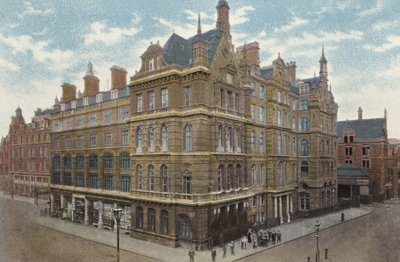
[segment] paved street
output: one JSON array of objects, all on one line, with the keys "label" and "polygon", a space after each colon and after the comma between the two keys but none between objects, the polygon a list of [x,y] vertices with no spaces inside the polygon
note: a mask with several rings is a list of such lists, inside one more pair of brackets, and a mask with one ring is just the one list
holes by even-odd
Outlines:
[{"label": "paved street", "polygon": [[[32,204],[0,198],[0,261],[11,262],[53,262],[55,261],[60,262],[101,261],[108,262],[116,260],[116,249],[109,246],[104,245],[37,225],[31,222],[31,217],[37,210]],[[121,251],[121,261],[156,261],[143,256],[128,252]]]},{"label": "paved street", "polygon": [[[324,249],[329,248],[329,261],[348,262],[396,262],[400,261],[400,205],[392,205],[388,208],[382,207],[378,209],[370,215],[338,225],[322,231],[320,240],[321,246],[321,258],[324,258]],[[307,256],[311,257],[315,262],[316,238],[311,235],[259,253],[239,261],[287,262],[298,261],[306,261]]]}]

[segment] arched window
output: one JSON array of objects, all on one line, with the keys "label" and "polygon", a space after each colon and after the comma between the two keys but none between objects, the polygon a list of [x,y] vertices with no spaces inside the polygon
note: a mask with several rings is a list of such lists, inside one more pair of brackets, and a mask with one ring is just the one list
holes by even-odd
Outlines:
[{"label": "arched window", "polygon": [[72,167],[72,160],[71,155],[68,155],[64,156],[64,168],[67,169],[71,169]]},{"label": "arched window", "polygon": [[218,127],[217,139],[218,141],[218,150],[219,152],[223,152],[224,151],[223,136],[223,128],[221,125],[219,126]]},{"label": "arched window", "polygon": [[251,132],[251,142],[252,152],[255,153],[256,151],[256,134],[254,130]]},{"label": "arched window", "polygon": [[294,136],[292,139],[292,156],[296,156],[296,151],[297,153],[296,148],[296,140]]},{"label": "arched window", "polygon": [[192,225],[191,220],[187,215],[181,214],[179,216],[178,214],[179,232],[179,237],[185,239],[191,239],[193,238]]},{"label": "arched window", "polygon": [[89,168],[93,169],[97,169],[98,167],[98,156],[96,155],[90,155],[89,160]]},{"label": "arched window", "polygon": [[227,179],[227,189],[230,190],[233,188],[233,166],[231,165],[228,166]]},{"label": "arched window", "polygon": [[59,169],[61,166],[61,157],[59,155],[55,155],[53,158],[53,168],[55,169]]},{"label": "arched window", "polygon": [[224,170],[224,166],[222,165],[221,164],[218,168],[218,174],[217,183],[218,191],[222,191],[223,189],[223,182]]},{"label": "arched window", "polygon": [[241,168],[242,167],[238,164],[236,167],[236,178],[237,188],[243,188],[244,181],[243,180],[243,176]]},{"label": "arched window", "polygon": [[239,153],[241,152],[241,133],[239,128],[238,127],[235,131],[235,151]]},{"label": "arched window", "polygon": [[104,169],[113,169],[114,167],[114,156],[110,154],[105,154],[103,157],[104,164],[103,162]]},{"label": "arched window", "polygon": [[308,156],[309,154],[309,142],[307,140],[303,139],[301,142],[301,150],[300,155],[303,156]]},{"label": "arched window", "polygon": [[83,155],[77,155],[76,158],[76,165],[77,169],[83,169],[85,168],[85,164],[84,157]]},{"label": "arched window", "polygon": [[135,225],[136,229],[143,229],[143,208],[141,207],[136,207],[135,214],[136,218],[135,216]]},{"label": "arched window", "polygon": [[192,139],[193,133],[192,135],[193,130],[192,129],[192,125],[188,124],[185,128],[185,151],[188,152],[192,152]]},{"label": "arched window", "polygon": [[169,233],[169,215],[168,211],[164,210],[161,210],[160,220],[160,224],[161,234],[168,235]]},{"label": "arched window", "polygon": [[309,165],[307,161],[302,161],[301,164],[301,176],[308,176],[309,170]]},{"label": "arched window", "polygon": [[264,132],[261,132],[259,138],[260,149],[260,153],[265,153],[265,141]]},{"label": "arched window", "polygon": [[285,176],[283,163],[280,160],[276,166],[276,177],[277,185],[279,186],[283,186],[284,184],[284,178]]},{"label": "arched window", "polygon": [[136,149],[137,153],[142,153],[143,151],[143,130],[139,127],[138,129],[137,127],[136,136],[137,136],[136,139]]},{"label": "arched window", "polygon": [[228,152],[232,152],[233,150],[233,135],[232,128],[230,127],[227,128],[226,136],[227,150]]},{"label": "arched window", "polygon": [[163,125],[162,126],[162,151],[164,152],[168,151],[169,143],[169,131],[167,126]]},{"label": "arched window", "polygon": [[149,130],[149,149],[148,147],[149,152],[154,152],[155,150],[155,129],[154,127],[150,127]]},{"label": "arched window", "polygon": [[123,169],[130,169],[130,157],[128,153],[122,153],[120,156],[120,168]]},{"label": "arched window", "polygon": [[300,202],[299,207],[300,210],[309,210],[310,208],[310,194],[307,192],[300,192],[299,194],[299,198]]},{"label": "arched window", "polygon": [[142,167],[141,165],[137,165],[136,169],[137,185],[137,189],[143,189],[143,172]]},{"label": "arched window", "polygon": [[169,182],[168,173],[168,169],[166,165],[162,165],[161,167],[161,171],[162,187],[162,191],[164,192],[168,192],[169,190]]},{"label": "arched window", "polygon": [[257,184],[256,171],[256,166],[254,163],[251,168],[252,185],[253,186],[255,186]]},{"label": "arched window", "polygon": [[262,185],[266,185],[266,174],[265,165],[263,164],[261,164],[260,169],[260,180]]},{"label": "arched window", "polygon": [[149,208],[148,211],[148,231],[153,232],[157,231],[155,230],[156,226],[156,213],[154,209],[153,208]]},{"label": "arched window", "polygon": [[148,168],[148,173],[149,189],[150,191],[154,191],[155,189],[155,182],[154,169],[153,165],[149,165]]}]

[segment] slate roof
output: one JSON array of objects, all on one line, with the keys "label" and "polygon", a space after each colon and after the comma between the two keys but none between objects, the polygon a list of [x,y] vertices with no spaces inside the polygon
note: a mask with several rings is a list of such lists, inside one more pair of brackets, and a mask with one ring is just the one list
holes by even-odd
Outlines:
[{"label": "slate roof", "polygon": [[123,88],[125,89],[120,89],[118,93],[118,98],[126,97],[130,96],[130,92],[128,87]]},{"label": "slate roof", "polygon": [[111,91],[106,91],[108,92],[104,92],[103,95],[103,102],[106,102],[111,100]]},{"label": "slate roof", "polygon": [[270,66],[264,67],[260,69],[260,73],[261,77],[267,80],[268,80],[272,79],[273,73],[273,69],[272,65]]},{"label": "slate roof", "polygon": [[320,81],[320,77],[318,76],[319,77],[314,77],[306,79],[301,79],[302,82],[308,83],[311,88],[318,88],[319,86]]},{"label": "slate roof", "polygon": [[164,58],[168,64],[176,64],[182,66],[182,67],[189,66],[192,62],[193,57],[192,52],[192,44],[197,41],[203,41],[208,44],[208,61],[210,65],[213,60],[216,53],[218,47],[221,41],[224,30],[217,28],[206,32],[192,37],[188,39],[183,38],[175,33],[173,33],[164,46]]},{"label": "slate roof", "polygon": [[343,165],[338,167],[337,169],[337,173],[338,177],[346,178],[359,177],[364,177],[368,178],[369,176],[369,174],[362,169],[354,165],[350,164],[345,164]]},{"label": "slate roof", "polygon": [[346,129],[350,127],[355,131],[357,140],[372,140],[380,138],[386,138],[385,133],[385,127],[386,119],[382,118],[373,118],[375,119],[370,119],[339,121],[337,123],[337,134],[340,138]]}]

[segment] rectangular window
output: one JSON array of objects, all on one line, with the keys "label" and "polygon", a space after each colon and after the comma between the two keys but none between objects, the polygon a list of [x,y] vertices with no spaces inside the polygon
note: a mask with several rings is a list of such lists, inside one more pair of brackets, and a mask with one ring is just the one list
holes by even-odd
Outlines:
[{"label": "rectangular window", "polygon": [[60,184],[60,173],[56,172],[57,173],[53,173],[52,176],[52,183],[55,184]]},{"label": "rectangular window", "polygon": [[129,176],[121,176],[120,179],[120,191],[125,192],[130,192],[131,190],[131,177]]},{"label": "rectangular window", "polygon": [[69,149],[70,147],[70,137],[68,136],[64,138],[64,147],[65,149]]},{"label": "rectangular window", "polygon": [[77,128],[83,128],[84,126],[84,118],[85,117],[81,116],[77,118],[76,122]]},{"label": "rectangular window", "polygon": [[81,147],[80,148],[84,146],[84,139],[83,135],[78,135],[77,138],[77,147]]},{"label": "rectangular window", "polygon": [[191,194],[192,190],[191,189],[191,185],[192,177],[190,176],[184,176],[183,179],[183,193],[187,194]]},{"label": "rectangular window", "polygon": [[306,99],[304,99],[300,101],[300,108],[298,109],[303,110],[308,110],[308,100]]},{"label": "rectangular window", "polygon": [[345,160],[345,164],[352,164],[352,160]]},{"label": "rectangular window", "polygon": [[72,184],[71,173],[64,173],[64,185],[71,186]]},{"label": "rectangular window", "polygon": [[363,146],[362,149],[362,155],[365,156],[369,156],[369,152],[370,148],[369,146]]},{"label": "rectangular window", "polygon": [[257,88],[257,83],[254,81],[252,81],[251,84],[251,94],[252,96],[256,96]]},{"label": "rectangular window", "polygon": [[260,99],[261,99],[265,100],[266,98],[265,86],[261,85],[260,86],[259,90],[260,88],[259,95]]},{"label": "rectangular window", "polygon": [[354,136],[351,136],[349,137],[350,143],[354,142]]},{"label": "rectangular window", "polygon": [[123,106],[125,107],[120,108],[120,120],[123,121],[128,121],[129,119],[129,106]]},{"label": "rectangular window", "polygon": [[251,117],[253,121],[256,121],[256,114],[257,114],[256,110],[256,106],[252,104],[251,107]]},{"label": "rectangular window", "polygon": [[370,168],[370,160],[362,160],[362,167],[368,169]]},{"label": "rectangular window", "polygon": [[235,98],[234,109],[235,112],[239,112],[240,104],[240,98],[239,94],[235,94]]},{"label": "rectangular window", "polygon": [[143,110],[143,98],[141,94],[138,94],[136,97],[136,111],[138,112],[142,112]]},{"label": "rectangular window", "polygon": [[129,133],[128,129],[123,129],[125,130],[121,130],[121,145],[128,145],[129,143]]},{"label": "rectangular window", "polygon": [[110,110],[106,111],[104,113],[104,124],[107,125],[111,124],[112,122],[112,111]]},{"label": "rectangular window", "polygon": [[105,138],[104,142],[105,146],[111,146],[112,144],[112,133],[110,132],[106,132],[105,134]]},{"label": "rectangular window", "polygon": [[94,114],[91,114],[89,118],[90,120],[90,125],[93,126],[97,125],[97,116],[94,112]]},{"label": "rectangular window", "polygon": [[234,109],[233,108],[233,99],[232,92],[228,91],[227,94],[227,101],[228,99],[227,108],[230,110]]},{"label": "rectangular window", "polygon": [[163,88],[161,91],[161,106],[162,108],[166,108],[170,105],[169,104],[168,89],[167,88]]},{"label": "rectangular window", "polygon": [[345,150],[345,156],[352,156],[352,147],[346,147]]},{"label": "rectangular window", "polygon": [[309,130],[309,128],[308,117],[301,117],[300,120],[300,132],[308,132]]},{"label": "rectangular window", "polygon": [[257,196],[254,196],[253,199],[253,207],[257,206]]},{"label": "rectangular window", "polygon": [[265,195],[261,195],[260,204],[263,205],[265,204]]},{"label": "rectangular window", "polygon": [[90,145],[92,146],[96,146],[97,142],[97,140],[96,142],[97,138],[96,134],[90,134]]},{"label": "rectangular window", "polygon": [[76,159],[76,165],[78,169],[83,169],[84,167],[84,158],[81,154],[81,156],[77,156]]},{"label": "rectangular window", "polygon": [[83,187],[85,186],[84,181],[84,175],[81,173],[77,173],[76,176],[76,186],[79,187]]},{"label": "rectangular window", "polygon": [[99,184],[98,175],[96,174],[90,174],[89,177],[89,187],[92,188],[97,189],[99,188]]},{"label": "rectangular window", "polygon": [[267,123],[266,122],[266,109],[264,107],[260,107],[259,110],[259,122],[263,124]]},{"label": "rectangular window", "polygon": [[106,175],[104,178],[104,189],[107,190],[114,190],[114,177],[112,176]]},{"label": "rectangular window", "polygon": [[104,168],[107,169],[113,169],[114,167],[114,157],[111,155],[108,155],[104,156]]},{"label": "rectangular window", "polygon": [[184,89],[184,106],[191,106],[192,104],[192,91],[190,86],[186,86]]},{"label": "rectangular window", "polygon": [[149,111],[151,111],[155,110],[155,95],[154,91],[150,91],[149,93],[148,91],[148,98],[149,102],[148,100],[149,106]]},{"label": "rectangular window", "polygon": [[344,136],[344,143],[348,143],[348,137],[346,136]]}]

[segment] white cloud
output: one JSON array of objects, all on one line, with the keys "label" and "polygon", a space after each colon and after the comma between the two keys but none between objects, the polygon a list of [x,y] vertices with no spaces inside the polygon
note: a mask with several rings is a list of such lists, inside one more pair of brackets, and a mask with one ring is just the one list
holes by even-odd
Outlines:
[{"label": "white cloud", "polygon": [[283,26],[280,28],[275,30],[276,32],[280,31],[287,32],[293,29],[294,28],[305,25],[309,23],[309,20],[300,18],[301,17],[294,16],[293,15],[292,20],[288,25]]},{"label": "white cloud", "polygon": [[[173,32],[185,38],[191,37],[197,33],[197,23],[193,21],[192,23],[187,23],[181,24],[183,23],[173,21],[169,21],[163,18],[153,18],[160,24],[168,28],[169,30],[168,34],[170,35]],[[213,23],[203,23],[202,21],[202,31],[205,32],[215,28],[215,24]]]},{"label": "white cloud", "polygon": [[378,70],[377,69],[376,75],[379,77],[386,77],[393,81],[393,83],[398,83],[399,80],[400,82],[400,55],[397,55],[387,66],[385,63],[385,66]]},{"label": "white cloud", "polygon": [[363,11],[358,14],[361,17],[363,17],[379,13],[383,11],[384,10],[385,0],[376,0],[375,5],[371,8]]},{"label": "white cloud", "polygon": [[33,57],[39,62],[44,63],[50,63],[51,67],[48,69],[55,71],[60,71],[65,69],[70,66],[70,62],[74,59],[74,52],[70,50],[51,49],[47,46],[51,43],[47,41],[34,41],[31,36],[27,35],[23,35],[14,37],[8,37],[0,34],[0,42],[12,48],[12,54],[22,53],[27,54],[28,51],[32,53]]},{"label": "white cloud", "polygon": [[0,68],[1,68],[12,71],[17,71],[21,68],[19,66],[11,62],[4,59],[5,58],[0,57]]},{"label": "white cloud", "polygon": [[124,36],[132,36],[138,33],[141,30],[136,26],[129,28],[124,28],[114,27],[107,29],[105,23],[97,21],[90,24],[91,31],[85,36],[84,43],[86,45],[90,45],[96,42],[101,42],[107,45],[112,45],[117,43],[121,41]]},{"label": "white cloud", "polygon": [[250,5],[246,5],[234,10],[233,11],[230,15],[230,24],[233,26],[246,23],[249,21],[248,13],[255,10],[256,9],[252,6]]},{"label": "white cloud", "polygon": [[361,40],[364,35],[364,33],[360,31],[356,31],[352,30],[353,31],[346,32],[338,31],[334,31],[330,32],[322,31],[316,34],[308,33],[303,33],[301,37],[294,37],[287,39],[287,45],[291,47],[296,46],[314,45],[316,44],[320,45],[326,43],[338,43],[345,40]]},{"label": "white cloud", "polygon": [[187,19],[192,20],[193,20],[197,21],[198,19],[198,14],[200,13],[200,16],[201,20],[209,19],[211,17],[206,14],[207,13],[202,12],[197,13],[191,10],[186,10],[183,12],[187,14]]},{"label": "white cloud", "polygon": [[374,45],[371,45],[367,44],[363,46],[366,50],[370,50],[378,53],[382,53],[391,49],[398,47],[400,47],[400,35],[390,35],[386,37],[386,43],[383,44],[378,46]]},{"label": "white cloud", "polygon": [[44,15],[42,16],[50,15],[54,14],[54,10],[49,8],[45,9],[36,9],[35,6],[34,8],[30,2],[24,2],[25,9],[24,10],[20,15],[21,18],[23,18],[26,16],[31,16]]}]

